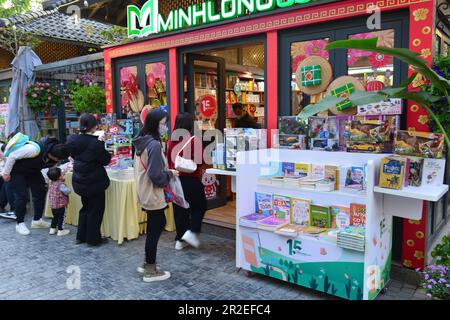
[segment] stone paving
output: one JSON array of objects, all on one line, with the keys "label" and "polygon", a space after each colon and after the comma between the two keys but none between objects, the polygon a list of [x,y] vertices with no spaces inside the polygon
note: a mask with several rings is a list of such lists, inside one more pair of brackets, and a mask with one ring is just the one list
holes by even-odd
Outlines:
[{"label": "stone paving", "polygon": [[[115,242],[110,240],[106,245],[96,248],[74,244],[76,228],[67,226],[73,233],[66,237],[48,236],[48,229],[31,229],[31,236],[22,236],[15,233],[15,221],[0,219],[0,299],[49,299],[53,300],[80,299],[199,299],[252,300],[267,299],[306,300],[339,299],[312,290],[258,275],[249,278],[244,271],[237,272],[235,265],[235,241],[208,234],[202,234],[202,249],[188,248],[179,252],[174,249],[174,233],[164,232],[160,241],[158,256],[158,263],[173,274],[169,280],[157,283],[144,283],[135,268],[143,261],[145,235],[134,241],[129,241],[120,246]],[[380,295],[377,299],[426,299],[425,295],[411,285],[393,279],[390,283],[386,295]],[[78,266],[80,271],[80,289],[68,290],[67,282],[73,285],[76,272],[71,275],[66,270],[71,266]]]}]

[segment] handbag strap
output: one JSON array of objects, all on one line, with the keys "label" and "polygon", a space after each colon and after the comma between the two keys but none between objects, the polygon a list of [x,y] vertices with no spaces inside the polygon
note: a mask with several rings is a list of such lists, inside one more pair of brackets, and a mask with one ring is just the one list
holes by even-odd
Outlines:
[{"label": "handbag strap", "polygon": [[145,170],[146,172],[148,168],[147,167],[142,159],[142,158],[140,155],[139,158],[141,164]]},{"label": "handbag strap", "polygon": [[195,136],[194,135],[192,136],[191,137],[179,151],[177,154],[178,157],[180,154],[192,140]]}]

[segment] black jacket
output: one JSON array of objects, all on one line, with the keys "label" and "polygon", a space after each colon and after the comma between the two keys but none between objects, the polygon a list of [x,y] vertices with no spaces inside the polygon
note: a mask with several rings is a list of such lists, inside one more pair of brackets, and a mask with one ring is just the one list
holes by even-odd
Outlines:
[{"label": "black jacket", "polygon": [[39,155],[33,158],[17,160],[12,168],[11,175],[24,174],[24,175],[36,173],[41,171],[42,169],[52,167],[57,163],[48,158],[47,155],[53,146],[59,142],[53,138],[45,138],[38,142],[40,147],[40,151]]},{"label": "black jacket", "polygon": [[247,113],[245,113],[245,114],[242,118],[238,119],[236,119],[235,124],[235,128],[245,128],[260,129],[260,125],[256,122],[254,118],[253,118]]},{"label": "black jacket", "polygon": [[97,137],[89,134],[80,134],[78,135],[72,135],[68,137],[67,144],[71,156],[74,160],[72,183],[74,190],[78,195],[88,197],[94,195],[107,189],[110,182],[106,171],[104,167],[110,163],[111,157],[110,153],[105,150],[104,142],[99,141]]}]

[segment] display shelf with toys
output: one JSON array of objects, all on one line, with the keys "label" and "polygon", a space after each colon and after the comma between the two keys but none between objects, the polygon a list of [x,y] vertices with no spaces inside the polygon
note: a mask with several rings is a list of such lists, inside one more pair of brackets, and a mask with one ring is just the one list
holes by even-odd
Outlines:
[{"label": "display shelf with toys", "polygon": [[[237,172],[237,267],[348,299],[353,300],[371,300],[375,298],[390,278],[392,238],[392,216],[383,213],[382,201],[383,195],[372,192],[377,183],[379,166],[382,158],[387,155],[338,152],[328,152],[305,150],[268,149],[242,152],[238,153]],[[348,167],[363,168],[365,192],[360,193],[353,190],[344,192],[346,178],[338,177],[338,190],[327,192],[288,187],[291,182],[266,183],[268,178],[277,174],[280,167],[279,163],[287,163],[281,167],[285,174],[307,171],[310,176],[312,172],[320,175],[321,169],[316,167],[330,164],[345,171]],[[245,162],[245,159],[259,159],[255,163]],[[302,160],[302,165],[295,163]],[[286,218],[290,211],[290,219]]]}]

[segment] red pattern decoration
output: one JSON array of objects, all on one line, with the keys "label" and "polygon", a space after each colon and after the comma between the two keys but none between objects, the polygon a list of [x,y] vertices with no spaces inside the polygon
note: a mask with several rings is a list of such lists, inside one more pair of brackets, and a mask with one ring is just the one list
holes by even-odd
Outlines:
[{"label": "red pattern decoration", "polygon": [[[422,236],[426,233],[426,206],[424,201],[422,217],[421,221],[413,221],[404,219],[403,224],[403,235],[402,262],[405,267],[423,269],[425,266],[425,260],[423,257],[426,251],[425,243],[427,238]],[[433,48],[433,38],[432,33],[422,32],[428,29],[425,27],[433,26],[433,16],[435,1],[433,0],[427,2],[415,4],[410,6],[410,28],[409,32],[410,40],[410,49],[416,52],[421,53],[423,49],[429,49]],[[418,131],[429,131],[428,125],[419,119],[427,115],[426,111],[415,103],[409,100],[407,111],[407,128],[413,128]],[[431,55],[424,59],[431,64],[432,62],[432,57]],[[415,72],[409,68],[409,77]],[[419,90],[410,85],[410,90]],[[422,14],[427,11],[422,9],[428,9],[427,15]],[[415,18],[421,12],[420,19]],[[412,246],[407,245],[413,243],[409,240],[415,241]]]}]

